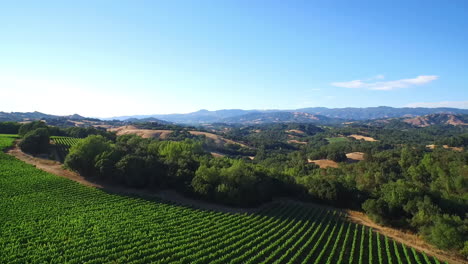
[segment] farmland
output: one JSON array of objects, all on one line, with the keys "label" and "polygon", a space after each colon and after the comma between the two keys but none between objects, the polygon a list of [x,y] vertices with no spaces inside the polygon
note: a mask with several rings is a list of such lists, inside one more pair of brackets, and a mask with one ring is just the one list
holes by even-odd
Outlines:
[{"label": "farmland", "polygon": [[[274,202],[264,206],[252,213],[228,213],[206,210],[153,198],[120,195],[103,190],[84,186],[72,181],[41,171],[6,154],[0,152],[0,244],[1,248],[0,263],[202,263],[440,263],[436,259],[396,242],[365,227],[347,221],[343,212],[291,202]],[[0,138],[0,149],[11,145],[14,138]]]},{"label": "farmland", "polygon": [[68,153],[70,148],[71,147],[77,143],[78,143],[80,139],[71,137],[57,136],[52,136],[51,139],[53,142],[55,146],[55,148],[57,152],[57,159],[63,162],[63,161]]}]

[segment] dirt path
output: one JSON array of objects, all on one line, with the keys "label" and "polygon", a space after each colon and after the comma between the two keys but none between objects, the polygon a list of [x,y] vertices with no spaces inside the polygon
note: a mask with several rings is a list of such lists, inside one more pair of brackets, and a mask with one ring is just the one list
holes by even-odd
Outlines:
[{"label": "dirt path", "polygon": [[[155,197],[203,209],[232,213],[253,213],[268,205],[268,203],[258,208],[235,208],[206,202],[185,197],[172,190],[161,190],[156,192],[152,192],[145,190],[128,188],[90,181],[77,173],[64,169],[61,163],[43,158],[32,156],[23,152],[16,146],[7,151],[7,153],[27,163],[31,164],[44,171],[63,177],[67,178],[85,185],[116,193],[143,195],[149,197]],[[364,214],[360,212],[349,210],[345,210],[350,221],[370,227],[379,232],[401,243],[403,243],[425,253],[436,257],[440,260],[456,264],[466,264],[468,262],[462,258],[437,249],[425,242],[415,234],[405,232],[392,228],[381,226],[373,222]],[[302,203],[306,206],[323,207],[334,210],[341,210],[331,207],[307,203]],[[293,200],[280,198],[275,201],[287,201],[301,203]]]},{"label": "dirt path", "polygon": [[392,228],[379,225],[370,220],[367,215],[363,213],[355,211],[349,210],[345,210],[348,214],[348,219],[353,222],[370,227],[376,231],[389,237],[401,243],[405,244],[414,248],[429,255],[434,256],[440,260],[455,264],[464,264],[468,263],[468,261],[447,252],[437,249],[431,245],[423,241],[420,237],[413,233],[407,232]]},{"label": "dirt path", "polygon": [[62,164],[57,161],[55,161],[39,157],[35,157],[30,155],[23,152],[16,146],[8,150],[7,154],[11,155],[29,164],[33,165],[37,168],[50,173],[63,177],[73,180],[85,185],[100,188],[104,187],[103,186],[89,181],[77,173],[64,169]]}]

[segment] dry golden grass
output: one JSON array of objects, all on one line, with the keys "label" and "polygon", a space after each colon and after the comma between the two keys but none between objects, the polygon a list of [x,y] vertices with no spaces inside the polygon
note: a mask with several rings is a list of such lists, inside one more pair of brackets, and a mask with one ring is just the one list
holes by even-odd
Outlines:
[{"label": "dry golden grass", "polygon": [[349,137],[355,138],[355,139],[359,140],[363,140],[372,142],[379,141],[371,137],[365,136],[354,134],[347,137]]},{"label": "dry golden grass", "polygon": [[287,133],[293,133],[300,134],[304,134],[304,131],[295,129],[290,129],[292,130],[286,130]]},{"label": "dry golden grass", "polygon": [[216,158],[221,158],[225,156],[226,155],[216,152],[210,152],[211,155]]},{"label": "dry golden grass", "polygon": [[303,144],[307,144],[307,142],[295,140],[293,139],[294,140],[289,140],[286,142],[290,143]]},{"label": "dry golden grass", "polygon": [[[108,131],[115,132],[118,136],[123,135],[134,134],[140,136],[144,138],[155,138],[164,139],[174,131],[168,130],[161,130],[141,129],[134,126],[128,125],[130,126],[123,126],[119,127],[109,128]],[[195,131],[189,131],[190,134],[195,135],[203,135],[213,140],[217,144],[221,145],[228,144],[236,144],[246,148],[250,148],[250,147],[242,143],[227,139],[221,136],[211,133],[207,132]]]},{"label": "dry golden grass", "polygon": [[250,147],[246,145],[239,142],[234,141],[212,133],[197,131],[189,131],[190,134],[195,135],[203,135],[207,137],[208,138],[213,139],[216,144],[236,144],[246,148],[250,148]]},{"label": "dry golden grass", "polygon": [[308,159],[309,164],[310,163],[314,163],[316,164],[321,168],[327,168],[329,167],[338,168],[339,164],[336,162],[332,160],[324,159],[316,160],[312,160]]},{"label": "dry golden grass", "polygon": [[144,129],[140,129],[134,126],[124,126],[120,127],[107,129],[112,132],[116,132],[117,135],[123,135],[134,134],[140,136],[144,138],[158,138],[163,139],[173,132],[174,131],[168,130],[158,130]]},{"label": "dry golden grass", "polygon": [[[450,149],[456,151],[461,152],[465,149],[462,147],[451,147],[447,145],[443,145],[442,147],[446,149]],[[426,148],[433,149],[434,149],[438,146],[433,144],[432,144],[430,145],[426,145]]]},{"label": "dry golden grass", "polygon": [[355,160],[359,161],[364,160],[364,153],[362,152],[353,152],[351,153],[347,153],[346,156],[348,159]]}]

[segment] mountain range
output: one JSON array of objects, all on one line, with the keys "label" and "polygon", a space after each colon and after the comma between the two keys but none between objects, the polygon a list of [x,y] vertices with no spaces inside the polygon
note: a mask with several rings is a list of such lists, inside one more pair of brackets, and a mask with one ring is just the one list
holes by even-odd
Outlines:
[{"label": "mountain range", "polygon": [[[405,119],[404,122],[415,126],[425,126],[440,122],[449,124],[466,123],[465,120],[460,121],[452,116],[437,116],[437,114],[462,115],[468,115],[468,109],[444,108],[397,108],[381,106],[382,107],[354,108],[326,108],[322,107],[312,108],[305,108],[293,110],[252,110],[232,109],[212,111],[205,110],[184,114],[150,115],[121,116],[117,117],[99,119],[83,117],[77,114],[65,116],[51,115],[38,112],[14,112],[8,113],[4,112],[0,112],[0,122],[5,121],[14,121],[18,122],[36,120],[45,120],[49,123],[54,124],[65,124],[72,125],[79,121],[95,122],[124,121],[124,123],[141,122],[155,122],[163,124],[173,123],[194,125],[216,123],[239,124],[287,123],[295,122],[300,123],[335,124],[352,121],[379,120],[398,118]],[[428,115],[434,115],[436,116],[422,117]]]},{"label": "mountain range", "polygon": [[149,115],[129,116],[123,116],[103,119],[108,120],[116,119],[119,120],[125,120],[131,118],[135,118],[139,119],[146,118],[154,118],[175,123],[192,124],[215,123],[257,123],[280,122],[309,122],[316,123],[320,122],[331,123],[345,121],[408,117],[413,117],[439,113],[460,114],[468,114],[468,109],[446,108],[398,108],[383,106],[378,107],[356,108],[351,107],[343,108],[327,108],[323,107],[305,108],[290,110],[250,110],[232,109],[211,111],[205,110],[184,114]]}]

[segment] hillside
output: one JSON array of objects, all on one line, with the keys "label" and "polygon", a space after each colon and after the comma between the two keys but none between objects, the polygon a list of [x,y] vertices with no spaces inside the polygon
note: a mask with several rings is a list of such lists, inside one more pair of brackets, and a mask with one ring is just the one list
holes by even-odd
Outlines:
[{"label": "hillside", "polygon": [[[468,109],[444,108],[398,108],[381,106],[379,107],[355,108],[351,107],[343,108],[331,108],[319,107],[283,110],[251,110],[231,109],[211,111],[205,110],[184,114],[150,115],[126,116],[107,118],[104,120],[110,120],[114,119],[121,120],[126,120],[132,118],[136,118],[140,119],[144,118],[153,117],[158,119],[176,123],[195,124],[226,122],[240,123],[244,118],[247,122],[251,122],[258,114],[260,119],[265,120],[274,121],[276,117],[283,122],[298,122],[291,113],[300,113],[327,117],[332,119],[336,118],[346,120],[360,120],[379,119],[392,118],[411,117],[439,113],[464,114],[468,114]],[[272,115],[269,117],[262,117],[262,115]],[[282,113],[290,113],[288,114],[282,116]]]},{"label": "hillside", "polygon": [[468,114],[468,109],[444,108],[410,108],[406,107],[402,108],[398,108],[383,106],[378,107],[356,108],[351,107],[343,108],[324,108],[320,107],[316,108],[309,108],[297,109],[297,111],[314,114],[323,115],[329,117],[346,119],[351,120],[362,120],[373,119],[392,118],[396,118],[408,116],[417,116],[441,113],[464,114]]},{"label": "hillside", "polygon": [[460,126],[464,126],[468,125],[468,115],[443,114],[432,114],[430,115],[420,116],[412,118],[406,118],[402,121],[413,126],[418,127],[425,127],[433,125],[447,125]]},{"label": "hillside", "polygon": [[272,123],[309,123],[332,124],[337,124],[342,122],[342,119],[331,118],[323,116],[310,114],[301,112],[273,112],[269,113],[251,113],[239,116],[228,118],[223,119],[222,122],[229,123],[255,124]]}]

